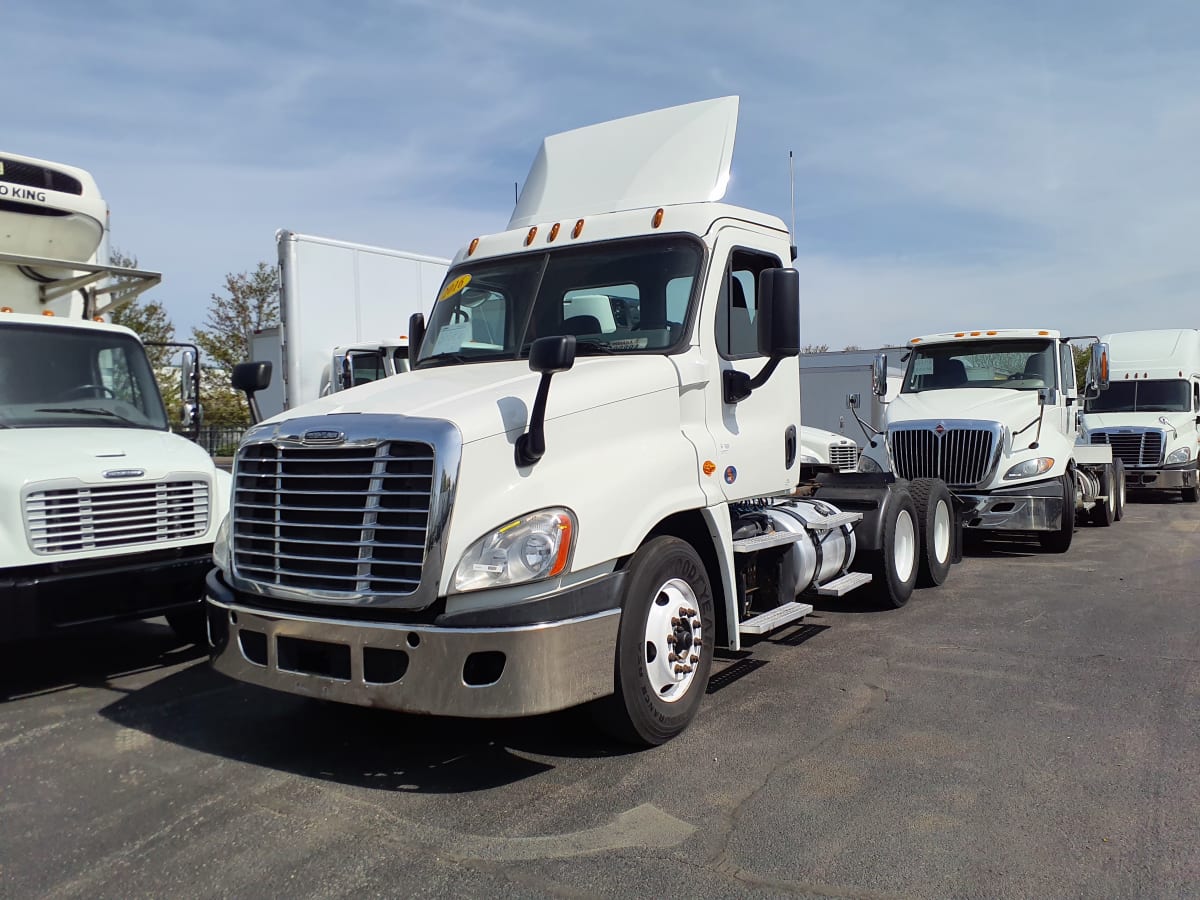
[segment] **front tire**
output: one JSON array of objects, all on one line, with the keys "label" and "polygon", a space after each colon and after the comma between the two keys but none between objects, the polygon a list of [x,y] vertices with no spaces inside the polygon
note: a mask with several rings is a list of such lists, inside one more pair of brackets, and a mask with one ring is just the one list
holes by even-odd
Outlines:
[{"label": "front tire", "polygon": [[1194,486],[1181,488],[1181,500],[1185,503],[1195,503],[1200,501],[1200,487]]},{"label": "front tire", "polygon": [[204,649],[208,647],[207,619],[204,603],[200,602],[194,606],[165,613],[165,617],[169,625],[179,639]]},{"label": "front tire", "polygon": [[910,481],[909,490],[915,506],[921,537],[917,585],[923,587],[938,586],[945,582],[950,572],[953,543],[954,518],[952,497],[945,483],[939,479],[921,478]]},{"label": "front tire", "polygon": [[615,694],[597,703],[597,721],[601,728],[619,741],[644,746],[657,746],[680,734],[694,718],[705,691],[712,663],[715,626],[713,594],[705,566],[692,546],[676,537],[662,536],[649,540],[634,555],[627,569],[622,613],[615,658]]},{"label": "front tire", "polygon": [[1075,521],[1075,486],[1073,473],[1069,469],[1060,479],[1060,485],[1063,495],[1063,504],[1062,515],[1059,528],[1054,531],[1039,533],[1039,541],[1043,549],[1052,553],[1064,553],[1068,551],[1073,540]]}]

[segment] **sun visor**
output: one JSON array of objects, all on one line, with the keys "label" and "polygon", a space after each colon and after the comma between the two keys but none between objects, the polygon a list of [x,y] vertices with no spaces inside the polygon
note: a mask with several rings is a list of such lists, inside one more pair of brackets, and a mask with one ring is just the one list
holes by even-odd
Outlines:
[{"label": "sun visor", "polygon": [[722,199],[728,182],[736,129],[739,97],[731,96],[688,104],[622,118],[546,137],[530,170],[508,227],[512,228],[615,211]]}]

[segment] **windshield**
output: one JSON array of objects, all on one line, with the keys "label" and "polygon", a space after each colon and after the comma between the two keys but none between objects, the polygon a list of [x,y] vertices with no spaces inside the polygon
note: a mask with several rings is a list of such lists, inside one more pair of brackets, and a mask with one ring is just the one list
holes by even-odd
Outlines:
[{"label": "windshield", "polygon": [[1090,412],[1185,412],[1191,410],[1191,393],[1187,380],[1149,380],[1145,381],[1115,381],[1096,398],[1087,401],[1086,410]]},{"label": "windshield", "polygon": [[167,422],[163,404],[142,344],[130,336],[107,331],[46,326],[0,326],[0,427],[130,427],[166,430]]},{"label": "windshield", "polygon": [[439,294],[420,348],[418,366],[521,357],[536,338],[554,335],[576,335],[579,355],[669,350],[679,342],[688,316],[692,293],[702,259],[702,246],[694,240],[674,234],[485,260],[452,268]]},{"label": "windshield", "polygon": [[931,390],[962,388],[998,388],[1028,390],[1056,386],[1054,345],[1052,341],[1041,340],[978,341],[913,347],[901,393],[914,393]]}]

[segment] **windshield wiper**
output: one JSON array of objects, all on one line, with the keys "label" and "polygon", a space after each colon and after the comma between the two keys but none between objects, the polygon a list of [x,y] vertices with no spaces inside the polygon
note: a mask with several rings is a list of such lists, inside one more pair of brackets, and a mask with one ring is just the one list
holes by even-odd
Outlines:
[{"label": "windshield wiper", "polygon": [[447,363],[463,364],[467,362],[467,358],[461,354],[452,352],[445,352],[434,354],[419,360],[418,359],[417,368],[423,368],[428,363],[442,364]]},{"label": "windshield wiper", "polygon": [[577,353],[590,353],[615,354],[619,352],[606,342],[588,340],[576,342],[576,347]]},{"label": "windshield wiper", "polygon": [[67,407],[54,407],[50,408],[36,408],[35,412],[61,413],[98,416],[115,419],[134,427],[145,427],[144,425],[112,411],[99,408]]}]

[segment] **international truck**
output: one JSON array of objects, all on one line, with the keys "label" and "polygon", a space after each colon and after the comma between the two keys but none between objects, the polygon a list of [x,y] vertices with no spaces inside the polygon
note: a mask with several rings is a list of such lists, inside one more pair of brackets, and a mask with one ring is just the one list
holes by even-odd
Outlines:
[{"label": "international truck", "polygon": [[1110,347],[1110,386],[1107,392],[1087,401],[1082,421],[1085,439],[1092,445],[1107,445],[1124,466],[1126,487],[1136,490],[1178,491],[1183,502],[1196,503],[1200,498],[1200,330],[1194,328],[1113,333],[1102,338]]},{"label": "international truck", "polygon": [[[1084,385],[1077,385],[1071,339],[1047,329],[998,329],[935,334],[912,339],[906,347],[905,373],[898,393],[885,409],[886,432],[864,456],[904,478],[941,477],[965,509],[964,528],[981,532],[1033,532],[1048,552],[1066,552],[1072,543],[1077,516],[1101,526],[1109,526],[1123,514],[1123,468],[1109,446],[1078,444],[1078,417],[1084,400],[1096,400],[1108,387],[1108,347],[1098,340],[1092,344],[1091,361]],[[884,356],[877,359],[877,395],[885,392]]]},{"label": "international truck", "polygon": [[[730,166],[739,100],[727,97],[607,122],[545,138],[506,231],[476,237],[458,252],[426,320],[416,315],[408,330],[414,370],[305,405],[251,427],[235,456],[233,510],[217,541],[207,593],[215,668],[236,679],[310,697],[418,713],[471,717],[524,716],[589,703],[598,722],[619,739],[652,746],[679,734],[697,713],[718,646],[731,649],[811,613],[813,594],[834,598],[870,584],[882,606],[902,606],[920,580],[944,581],[957,552],[951,496],[939,479],[905,483],[886,475],[826,475],[800,485],[799,285],[786,226],[774,216],[721,203]],[[263,383],[250,362],[234,374],[236,385],[251,391]]]},{"label": "international truck", "polygon": [[280,280],[280,325],[257,332],[251,339],[251,359],[273,362],[273,381],[257,398],[264,416],[273,415],[352,386],[408,370],[407,326],[412,313],[429,311],[429,305],[451,261],[446,259],[281,230],[276,233]]},{"label": "international truck", "polygon": [[[159,273],[107,265],[108,208],[91,176],[77,167],[0,152],[0,642],[46,635],[93,622],[164,615],[181,637],[204,644],[203,587],[217,528],[226,515],[230,480],[194,442],[172,432],[145,348],[131,330],[104,322],[104,318],[161,280]],[[185,423],[195,431],[200,419],[196,354],[189,348],[180,356]]]}]

